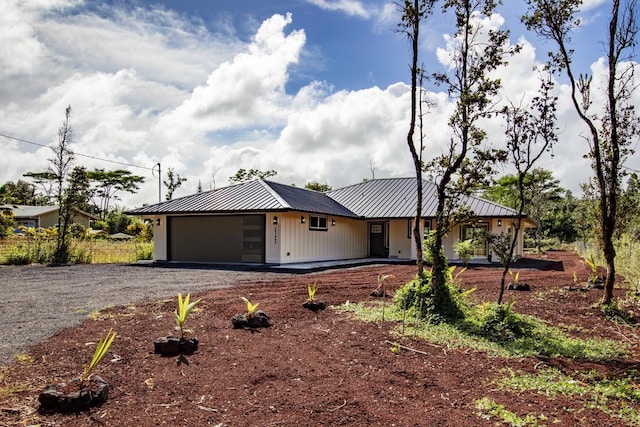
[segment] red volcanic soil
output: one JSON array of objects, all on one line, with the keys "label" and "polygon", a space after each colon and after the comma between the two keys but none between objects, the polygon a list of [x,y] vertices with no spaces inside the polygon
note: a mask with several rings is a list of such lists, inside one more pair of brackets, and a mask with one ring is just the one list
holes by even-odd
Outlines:
[{"label": "red volcanic soil", "polygon": [[[317,298],[331,306],[360,301],[381,301],[370,296],[380,272],[394,274],[393,289],[410,280],[415,274],[414,266],[398,265],[370,266],[280,277],[191,295],[202,300],[186,323],[200,342],[198,350],[190,355],[163,357],[153,353],[153,339],[175,333],[173,315],[176,298],[105,309],[78,327],[68,328],[29,349],[27,356],[15,361],[0,374],[0,426],[26,425],[61,426],[373,426],[500,426],[498,418],[481,417],[475,401],[487,396],[521,417],[531,413],[543,417],[537,425],[586,426],[624,426],[626,421],[589,407],[583,397],[546,396],[535,392],[515,392],[499,389],[492,381],[505,376],[504,368],[532,372],[545,366],[554,366],[567,373],[593,369],[613,375],[623,369],[640,368],[637,329],[620,326],[605,319],[596,304],[602,295],[600,290],[570,291],[574,269],[582,279],[587,277],[588,269],[572,252],[551,252],[543,259],[526,259],[519,264],[520,282],[530,283],[530,292],[507,291],[505,300],[515,299],[515,311],[536,315],[551,325],[562,325],[569,334],[582,337],[604,337],[632,344],[630,359],[600,363],[554,358],[501,358],[472,349],[456,349],[408,337],[398,338],[390,333],[396,325],[390,322],[363,322],[331,308],[314,313],[302,307],[308,283],[318,283]],[[38,394],[48,384],[77,376],[95,349],[95,340],[112,327],[118,334],[106,358],[95,371],[111,385],[108,402],[87,411],[70,414],[47,414],[38,412]],[[501,268],[472,266],[461,275],[463,288],[477,288],[473,295],[477,302],[497,300]],[[273,326],[256,330],[233,329],[231,318],[246,309],[238,297],[247,297],[272,317]],[[389,340],[397,341],[412,350],[391,351]],[[624,296],[624,290],[616,289],[617,296]]]}]

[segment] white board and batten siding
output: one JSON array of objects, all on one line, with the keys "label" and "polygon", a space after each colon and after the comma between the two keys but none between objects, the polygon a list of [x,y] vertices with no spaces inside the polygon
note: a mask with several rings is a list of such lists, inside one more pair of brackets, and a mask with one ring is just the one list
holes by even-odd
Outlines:
[{"label": "white board and batten siding", "polygon": [[[279,212],[267,214],[265,252],[265,261],[269,264],[283,264],[303,262],[363,258],[367,256],[367,222],[341,217],[327,216],[327,230],[310,230],[310,221],[308,213]],[[274,215],[278,217],[277,225],[273,223]],[[303,216],[306,222],[300,221]],[[336,225],[331,225],[334,220]]]}]

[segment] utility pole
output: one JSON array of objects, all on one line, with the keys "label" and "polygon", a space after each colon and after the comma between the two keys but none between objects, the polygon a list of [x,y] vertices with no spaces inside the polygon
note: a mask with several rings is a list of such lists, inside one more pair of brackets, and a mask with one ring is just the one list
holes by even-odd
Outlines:
[{"label": "utility pole", "polygon": [[159,161],[152,169],[152,171],[155,171],[155,167],[157,166],[158,172],[158,203],[160,203],[162,202],[161,193],[161,185],[162,181],[161,174],[161,165]]}]

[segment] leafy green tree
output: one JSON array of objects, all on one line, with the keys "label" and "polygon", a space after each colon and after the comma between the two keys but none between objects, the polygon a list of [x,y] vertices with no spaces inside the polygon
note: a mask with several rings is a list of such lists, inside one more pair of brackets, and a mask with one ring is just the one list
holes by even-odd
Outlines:
[{"label": "leafy green tree", "polygon": [[551,173],[542,169],[535,169],[534,165],[552,146],[557,140],[556,118],[557,102],[557,97],[550,96],[554,86],[551,73],[541,79],[539,92],[526,107],[516,106],[512,104],[505,107],[502,112],[506,122],[506,142],[511,162],[516,171],[515,178],[515,194],[517,215],[512,224],[508,238],[510,244],[499,255],[504,268],[501,276],[500,289],[497,303],[501,304],[505,289],[506,276],[514,259],[514,253],[522,227],[522,221],[525,215],[525,208],[529,208],[530,216],[540,216],[540,199],[545,199],[539,194],[544,193],[535,187],[534,183],[549,181],[552,177]]},{"label": "leafy green tree", "polygon": [[[638,63],[631,61],[637,41],[639,8],[636,0],[612,0],[608,26],[607,39],[603,44],[607,66],[604,84],[592,86],[592,77],[589,73],[576,75],[576,66],[573,60],[574,51],[570,46],[572,32],[581,25],[577,16],[582,0],[527,0],[528,12],[522,19],[528,29],[555,43],[557,50],[549,53],[548,67],[565,73],[569,81],[571,100],[578,116],[588,129],[588,155],[591,159],[598,194],[599,238],[606,264],[606,276],[602,303],[606,305],[612,303],[615,280],[615,252],[614,241],[618,224],[618,205],[620,197],[624,161],[634,152],[633,148],[640,132],[633,96],[638,87],[635,72]],[[595,99],[604,100],[601,108]]]},{"label": "leafy green tree", "polygon": [[126,228],[126,232],[131,235],[143,241],[151,241],[153,237],[153,228],[152,224],[137,217],[130,218],[129,224]]},{"label": "leafy green tree", "polygon": [[187,178],[181,177],[179,174],[175,173],[173,168],[169,168],[167,172],[167,180],[163,180],[163,184],[165,185],[167,189],[166,200],[172,200],[174,191],[180,187],[183,183],[187,181]]},{"label": "leafy green tree", "polygon": [[628,234],[636,241],[640,240],[640,182],[637,173],[633,172],[628,179],[627,185],[622,195],[619,206],[619,217],[618,238],[624,233]]},{"label": "leafy green tree", "polygon": [[556,202],[552,203],[549,212],[542,217],[540,224],[540,228],[544,237],[558,238],[561,242],[570,243],[575,242],[578,238],[579,234],[577,225],[580,218],[583,214],[579,207],[579,200],[574,197],[571,191],[567,190],[563,190]]},{"label": "leafy green tree", "polygon": [[[540,249],[540,242],[543,234],[546,234],[545,219],[557,209],[562,200],[562,195],[565,190],[559,185],[559,180],[555,179],[551,171],[540,168],[534,168],[524,173],[522,177],[522,194],[524,202],[523,212],[527,212],[529,217],[540,226],[535,229],[534,236],[539,251]],[[484,198],[497,202],[513,209],[519,209],[520,201],[519,178],[518,174],[508,174],[498,179],[495,183],[485,188],[482,194]],[[535,131],[524,132],[520,129],[515,129],[511,132],[516,146],[524,147],[523,143],[535,135]],[[522,122],[522,118],[517,118],[518,122]]]},{"label": "leafy green tree", "polygon": [[39,199],[36,193],[36,189],[35,185],[19,179],[17,182],[9,181],[0,187],[0,203],[16,205],[28,205],[33,206],[38,205]]},{"label": "leafy green tree", "polygon": [[509,32],[502,30],[486,30],[481,27],[481,19],[492,15],[496,7],[496,2],[491,0],[446,0],[443,7],[444,13],[452,12],[455,17],[456,33],[452,39],[453,45],[448,72],[434,73],[432,77],[435,83],[446,88],[448,94],[455,102],[455,108],[449,120],[452,133],[448,146],[444,153],[427,162],[425,168],[436,188],[435,232],[431,250],[433,258],[433,292],[438,302],[438,294],[445,291],[448,274],[447,260],[443,252],[443,241],[453,224],[468,221],[472,213],[460,203],[460,199],[487,182],[494,170],[495,163],[506,160],[506,151],[486,148],[486,131],[480,127],[480,122],[496,113],[496,100],[502,83],[495,76],[494,71],[506,65],[509,57],[519,50],[519,46],[513,47],[508,46]]},{"label": "leafy green tree", "polygon": [[332,187],[326,183],[322,184],[316,181],[311,181],[305,184],[306,189],[312,190],[320,192],[326,192],[331,191]]},{"label": "leafy green tree", "polygon": [[93,228],[97,230],[104,230],[107,234],[128,233],[128,228],[134,221],[133,217],[131,217],[125,214],[123,209],[116,207],[109,211],[104,220],[97,221],[93,224]]},{"label": "leafy green tree", "polygon": [[32,179],[36,185],[40,186],[42,190],[42,194],[39,198],[39,202],[38,205],[47,205],[55,201],[55,196],[54,192],[55,184],[58,180],[56,175],[52,170],[48,170],[43,172],[28,172],[22,175]]},{"label": "leafy green tree", "polygon": [[262,171],[258,169],[252,169],[246,170],[242,168],[236,172],[234,176],[229,177],[229,183],[241,183],[254,180],[255,179],[265,179],[277,175],[277,171],[273,170]]},{"label": "leafy green tree", "polygon": [[112,200],[119,200],[118,193],[125,192],[135,194],[139,189],[139,185],[144,182],[144,177],[136,175],[127,170],[120,169],[109,171],[97,168],[88,172],[88,178],[92,181],[94,188],[91,195],[98,200],[93,202],[101,219],[105,218],[109,211]]},{"label": "leafy green tree", "polygon": [[2,210],[0,213],[0,238],[6,237],[12,234],[13,231],[16,226],[16,224],[13,212],[9,210]]}]

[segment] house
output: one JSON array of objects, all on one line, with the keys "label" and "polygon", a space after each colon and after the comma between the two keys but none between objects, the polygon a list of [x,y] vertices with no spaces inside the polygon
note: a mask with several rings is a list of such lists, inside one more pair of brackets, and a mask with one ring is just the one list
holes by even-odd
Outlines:
[{"label": "house", "polygon": [[[1,209],[13,212],[15,220],[18,226],[22,226],[34,228],[48,228],[57,226],[59,222],[58,216],[59,210],[58,206],[39,206],[17,205],[2,205]],[[86,228],[90,228],[90,221],[99,219],[98,217],[79,209],[73,209],[73,223],[79,224]]]},{"label": "house", "polygon": [[[417,183],[415,178],[391,178],[371,180],[325,193],[263,180],[256,180],[196,194],[136,209],[127,213],[153,220],[154,228],[154,255],[156,261],[280,264],[367,258],[388,258],[406,260],[416,260],[416,251],[411,232],[415,218]],[[458,259],[453,250],[455,242],[470,238],[483,229],[494,233],[507,232],[518,213],[514,210],[477,197],[467,196],[461,201],[475,213],[478,220],[474,225],[458,225],[447,236],[444,243],[446,256],[450,259]],[[423,231],[431,229],[436,207],[435,185],[424,181]],[[485,245],[477,245],[475,258],[487,260],[489,254]],[[515,251],[521,255],[523,248],[522,236]],[[530,220],[525,219],[525,226],[536,226]]]}]

